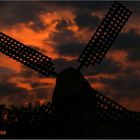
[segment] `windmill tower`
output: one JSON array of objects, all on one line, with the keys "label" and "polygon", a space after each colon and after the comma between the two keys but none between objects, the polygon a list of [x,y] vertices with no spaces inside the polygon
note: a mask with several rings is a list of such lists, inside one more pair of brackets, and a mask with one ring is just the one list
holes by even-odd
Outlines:
[{"label": "windmill tower", "polygon": [[[0,51],[4,54],[23,64],[40,73],[45,76],[49,76],[52,75],[57,77],[57,82],[53,97],[53,103],[56,108],[61,112],[62,105],[68,104],[65,100],[70,94],[73,97],[78,97],[80,95],[74,96],[81,91],[81,89],[91,94],[87,96],[91,103],[93,98],[94,102],[90,104],[94,106],[93,114],[97,116],[98,120],[104,120],[106,121],[111,120],[112,122],[117,121],[125,123],[120,127],[120,125],[114,124],[116,128],[119,129],[129,136],[130,135],[135,136],[139,136],[139,132],[136,126],[137,122],[139,122],[139,117],[115,102],[90,87],[90,86],[85,80],[80,72],[83,67],[87,67],[90,65],[100,64],[116,38],[121,31],[123,27],[132,13],[132,12],[121,4],[117,2],[115,2],[110,9],[103,20],[90,40],[86,46],[84,50],[78,59],[78,61],[80,64],[77,70],[73,68],[64,71],[59,74],[55,73],[52,59],[50,57],[46,56],[39,52],[19,42],[5,34],[0,31]],[[135,123],[128,124],[130,121]],[[71,85],[70,89],[67,85]],[[76,79],[72,81],[73,77]],[[85,87],[84,90],[81,85]],[[86,93],[83,94],[85,98]],[[81,96],[81,102],[83,99]],[[75,101],[79,101],[79,98]],[[60,103],[64,101],[64,104]],[[70,80],[71,81],[67,81],[67,79]],[[62,98],[65,96],[66,98]],[[131,134],[129,133],[131,130]],[[56,107],[59,106],[60,108]],[[92,108],[93,106],[89,107]],[[65,83],[65,85],[62,84]],[[96,115],[95,113],[96,110]]]}]

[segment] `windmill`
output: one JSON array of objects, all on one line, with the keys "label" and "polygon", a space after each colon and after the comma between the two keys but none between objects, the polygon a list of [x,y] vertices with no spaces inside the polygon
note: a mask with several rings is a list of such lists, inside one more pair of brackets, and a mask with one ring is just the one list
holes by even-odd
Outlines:
[{"label": "windmill", "polygon": [[[115,1],[111,8],[108,12],[105,17],[88,43],[78,59],[78,61],[80,64],[77,70],[79,73],[83,67],[87,67],[90,65],[100,64],[110,48],[114,41],[117,37],[126,23],[132,12],[121,4]],[[47,77],[48,76],[52,75],[57,77],[59,74],[55,73],[52,59],[49,57],[23,44],[16,40],[1,32],[0,33],[0,52],[1,52],[6,55],[38,72]],[[96,96],[98,100],[96,105],[97,111],[97,116],[102,119],[106,119],[105,120],[109,118],[113,120],[118,120],[123,121],[127,124],[129,120],[139,121],[139,117],[115,102],[103,95],[97,91],[93,91],[96,92]],[[135,127],[136,126],[129,125],[131,126],[125,125],[121,130],[125,128],[125,129],[129,135],[129,130],[135,131],[133,132],[136,136],[139,135],[137,131],[131,129]]]}]

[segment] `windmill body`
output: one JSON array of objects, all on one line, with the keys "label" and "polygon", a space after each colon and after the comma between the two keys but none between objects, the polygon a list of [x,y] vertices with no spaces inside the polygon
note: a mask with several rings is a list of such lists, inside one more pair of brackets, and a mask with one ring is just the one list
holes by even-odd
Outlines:
[{"label": "windmill body", "polygon": [[[137,124],[140,124],[140,119],[138,115],[133,113],[107,97],[98,92],[97,90],[93,89],[81,73],[73,68],[69,68],[69,69],[62,71],[59,75],[57,79],[52,101],[54,108],[55,123],[54,124],[56,130],[55,133],[56,138],[65,138],[69,135],[69,138],[136,138],[140,136],[139,134],[140,128]],[[74,76],[72,84],[70,79]]]},{"label": "windmill body", "polygon": [[53,75],[57,78],[52,101],[52,104],[54,108],[53,112],[52,127],[53,135],[51,138],[102,138],[121,138],[140,137],[139,132],[140,128],[136,125],[140,122],[139,116],[126,109],[112,100],[108,98],[92,88],[89,83],[85,80],[84,76],[80,72],[83,67],[84,66],[88,67],[90,65],[100,64],[103,59],[114,41],[115,40],[125,24],[132,13],[132,12],[121,4],[116,1],[112,6],[99,26],[82,53],[78,59],[78,61],[80,64],[78,68],[70,68],[65,70],[58,74],[55,73],[52,59],[33,49],[19,42],[5,34],[0,31],[0,52],[42,74],[45,76]]}]

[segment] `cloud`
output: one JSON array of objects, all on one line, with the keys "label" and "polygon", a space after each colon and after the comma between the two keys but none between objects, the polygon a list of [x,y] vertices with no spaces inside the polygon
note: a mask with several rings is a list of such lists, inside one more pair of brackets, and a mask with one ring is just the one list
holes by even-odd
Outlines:
[{"label": "cloud", "polygon": [[68,25],[66,21],[65,20],[61,20],[56,26],[56,29],[60,30],[64,30],[67,29]]},{"label": "cloud", "polygon": [[[54,70],[59,73],[60,72],[65,69],[72,67],[76,68],[78,63],[77,62],[76,60],[69,60],[71,61],[61,58],[54,60],[54,64],[56,69]],[[60,66],[61,66],[61,67],[60,68]]]},{"label": "cloud", "polygon": [[[38,89],[38,93],[36,89],[37,95],[36,93],[37,99],[41,99],[39,100],[44,99],[45,99],[47,103],[48,99],[47,89],[45,87],[44,89]],[[39,91],[41,90],[42,92]]]},{"label": "cloud", "polygon": [[9,68],[4,67],[0,67],[0,92],[1,102],[3,103],[6,98],[6,103],[9,104],[15,103],[16,104],[20,104],[21,102],[21,105],[24,101],[26,97],[27,99],[28,95],[28,90],[25,88],[18,86],[19,85],[15,82],[11,81],[11,80],[13,77],[17,77],[17,73],[13,70]]},{"label": "cloud", "polygon": [[128,60],[132,62],[136,61],[140,61],[140,54],[139,56],[140,52],[140,49],[138,48],[139,49],[135,49],[131,50],[128,56]]},{"label": "cloud", "polygon": [[64,44],[57,47],[58,50],[57,51],[60,55],[75,56],[78,58],[80,54],[83,50],[85,46],[84,44],[78,43],[70,43],[68,44]]},{"label": "cloud", "polygon": [[82,11],[80,10],[85,10],[92,11],[90,10],[98,11],[103,10],[103,11],[107,9],[109,9],[113,2],[109,1],[87,1],[89,2],[83,1],[65,1],[61,2],[57,2],[53,3],[53,2],[51,3],[57,5],[59,7],[70,9],[75,8],[73,9],[78,11],[76,12]]},{"label": "cloud", "polygon": [[0,74],[1,80],[4,80],[6,78],[7,79],[13,75],[15,75],[15,71],[9,68],[4,67],[0,66]]},{"label": "cloud", "polygon": [[128,57],[130,56],[132,52],[130,51],[127,52],[126,50],[115,49],[111,51],[110,51],[106,58],[103,59],[105,59],[101,64],[100,66],[96,66],[93,68],[91,67],[86,71],[87,79],[91,84],[94,88],[96,88],[101,91],[107,96],[108,96],[118,102],[123,99],[127,98],[129,99],[133,99],[139,96],[140,87],[139,89],[140,78],[139,69],[140,71],[139,62],[139,57],[135,62],[132,58],[132,60]]},{"label": "cloud", "polygon": [[126,51],[127,55],[128,54],[127,58],[129,62],[131,62],[140,61],[140,54],[139,56],[140,48],[140,35],[136,32],[139,30],[135,29],[130,29],[129,32],[123,33],[120,34],[118,38],[114,44],[112,48],[115,50],[121,49],[125,51]]},{"label": "cloud", "polygon": [[19,73],[23,78],[28,79],[32,78],[36,78],[40,76],[38,72],[36,72],[30,68],[29,68],[26,66],[22,65],[21,68],[22,66],[21,72]]},{"label": "cloud", "polygon": [[27,90],[22,88],[17,87],[15,83],[3,82],[1,82],[0,85],[0,94],[1,98],[3,96],[13,95],[22,94],[26,94],[27,92]]},{"label": "cloud", "polygon": [[63,30],[59,32],[54,34],[53,37],[53,41],[58,43],[61,44],[65,43],[66,42],[71,42],[73,38],[75,40],[74,36],[74,32],[70,30],[66,29],[68,30]]},{"label": "cloud", "polygon": [[140,35],[137,34],[137,29],[134,28],[134,29],[131,28],[128,32],[124,33],[121,33],[118,37],[113,46],[117,48],[126,49],[126,50],[131,49],[139,49],[140,47],[139,48],[140,44]]},{"label": "cloud", "polygon": [[[30,85],[34,88],[36,88],[44,86],[48,85],[46,84],[48,83],[42,83],[35,81],[36,82],[31,82]],[[49,85],[49,83],[47,84]]]},{"label": "cloud", "polygon": [[116,73],[122,70],[123,66],[119,64],[121,63],[114,61],[113,60],[106,57],[105,57],[103,61],[102,61],[100,65],[90,66],[87,68],[85,68],[85,75],[95,75],[101,73],[115,74]]},{"label": "cloud", "polygon": [[[76,61],[91,36],[91,34],[99,24],[113,2],[97,2],[93,1],[87,2],[75,2],[6,2],[0,2],[0,24],[1,30],[20,41],[53,58],[57,73],[72,66],[76,68],[79,63]],[[130,99],[137,102],[140,100],[135,100],[139,95],[139,80],[140,74],[139,70],[140,66],[139,51],[140,37],[139,22],[139,2],[122,2],[127,6],[134,10],[132,17],[128,22],[125,28],[114,43],[111,49],[101,64],[94,67],[90,67],[83,69],[83,73],[93,87],[102,91],[116,101],[129,102],[126,105],[130,107]],[[9,102],[23,104],[27,101],[34,101],[38,99],[46,100],[51,99],[52,94],[55,83],[55,78],[50,77],[48,78],[44,77],[30,69],[25,67],[14,61],[2,55],[0,57],[0,88],[2,100],[1,102]],[[12,91],[11,95],[9,91]]]},{"label": "cloud", "polygon": [[43,6],[41,2],[31,2],[31,1],[27,3],[27,2],[16,1],[14,2],[3,2],[1,1],[0,3],[2,8],[1,9],[0,14],[1,20],[0,18],[1,23],[0,21],[0,26],[5,27],[16,26],[16,24],[21,23],[27,23],[31,21],[34,23],[33,28],[34,29],[44,29],[44,27],[42,23],[41,24],[39,17],[37,16],[41,13],[39,12],[47,11],[47,6],[45,9]]},{"label": "cloud", "polygon": [[[36,76],[36,74],[32,74],[32,76],[26,76],[28,75],[30,75],[28,70],[27,69],[25,78],[23,75],[25,75],[21,72],[22,73],[16,73],[12,74],[12,71],[10,75],[10,70],[3,68],[0,69],[2,70],[6,69],[5,70],[5,72],[1,73],[0,87],[0,91],[1,103],[13,104],[14,103],[16,105],[25,105],[25,103],[30,102],[35,103],[35,101],[43,99],[50,102],[52,94],[55,82],[54,81],[56,80],[49,78],[41,77]],[[9,74],[9,75],[5,75],[6,70]]]},{"label": "cloud", "polygon": [[92,13],[91,12],[82,10],[82,12],[77,13],[76,18],[75,16],[75,21],[80,28],[88,28],[93,29],[97,28],[98,24],[99,26],[100,20],[97,16],[92,16]]},{"label": "cloud", "polygon": [[13,103],[17,105],[22,105],[26,102],[24,101],[27,100],[28,96],[28,90],[27,90],[24,88],[19,87],[15,84],[17,83],[13,83],[6,81],[1,81],[0,84],[0,93],[1,103],[3,103],[3,99],[4,101],[6,97],[7,98],[7,102],[5,103],[9,104],[13,104]]},{"label": "cloud", "polygon": [[114,93],[113,92],[112,98],[115,98],[113,99],[118,100],[125,97],[132,99],[130,98],[135,98],[139,95],[140,87],[139,88],[140,79],[138,75],[134,73],[132,67],[131,70],[129,73],[124,73],[126,72],[122,70],[119,72],[110,74],[108,73],[100,73],[94,76],[86,76],[89,77],[88,80],[90,83],[93,83],[93,88],[94,86],[94,81],[96,85],[96,82],[101,83],[103,83],[107,86],[100,90],[103,91],[108,94],[112,94],[112,89]]}]

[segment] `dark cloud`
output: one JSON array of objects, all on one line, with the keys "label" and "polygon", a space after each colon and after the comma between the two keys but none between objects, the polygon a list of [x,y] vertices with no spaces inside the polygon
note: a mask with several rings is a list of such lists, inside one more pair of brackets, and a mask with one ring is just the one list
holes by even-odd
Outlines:
[{"label": "dark cloud", "polygon": [[20,91],[19,93],[13,95],[7,96],[5,96],[2,98],[7,97],[8,97],[8,101],[10,101],[6,104],[9,104],[14,105],[12,104],[17,105],[19,106],[20,105],[25,105],[26,100],[27,101],[29,94],[27,93],[28,94],[23,93],[23,95]]},{"label": "dark cloud", "polygon": [[6,81],[10,80],[12,77],[17,76],[17,72],[16,72],[13,70],[9,68],[4,67],[0,67],[0,83],[4,83]]},{"label": "dark cloud", "polygon": [[59,45],[57,49],[57,52],[62,55],[69,56],[77,56],[77,59],[78,57],[81,53],[82,52],[84,47],[85,47],[85,44],[83,44],[76,42],[78,43],[74,42],[76,43],[71,43]]},{"label": "dark cloud", "polygon": [[14,83],[11,83],[2,81],[0,84],[0,96],[2,97],[3,96],[7,96],[19,94],[27,94],[27,90],[23,88],[17,87],[18,86]]},{"label": "dark cloud", "polygon": [[74,32],[70,30],[66,29],[67,24],[63,19],[57,26],[57,27],[60,31],[59,32],[54,34],[52,38],[53,41],[56,42],[57,42],[56,50],[58,54],[68,56],[77,56],[77,55],[79,56],[81,52],[85,46],[86,45],[81,43],[77,40],[79,39],[74,36]]},{"label": "dark cloud", "polygon": [[83,43],[78,42],[78,39],[74,36],[74,32],[73,31],[64,29],[65,30],[61,30],[60,32],[54,34],[53,38],[52,38],[54,42],[57,42],[56,50],[58,54],[66,56],[76,56],[78,57],[85,46],[85,44]]},{"label": "dark cloud", "polygon": [[140,48],[136,49],[134,49],[130,51],[129,50],[128,61],[132,61],[130,62],[135,61],[140,61]]},{"label": "dark cloud", "polygon": [[114,2],[110,1],[87,1],[89,2],[85,1],[62,1],[62,2],[60,1],[58,2],[51,2],[52,6],[53,4],[58,6],[61,7],[68,8],[72,9],[70,8],[75,8],[75,11],[76,9],[78,13],[78,11],[81,12],[83,10],[87,10],[91,11],[92,10],[96,10],[96,11],[109,9],[109,8],[112,4]]},{"label": "dark cloud", "polygon": [[1,81],[2,79],[6,79],[10,77],[11,77],[17,73],[11,69],[4,67],[0,67],[0,75]]},{"label": "dark cloud", "polygon": [[28,90],[24,89],[26,88],[18,87],[16,83],[12,82],[10,82],[12,78],[16,77],[19,75],[16,72],[8,68],[2,67],[0,67],[0,94],[1,102],[2,102],[4,98],[8,98],[8,100],[7,104],[15,103],[16,104],[22,104],[25,99],[27,99],[28,95]]},{"label": "dark cloud", "polygon": [[48,89],[44,87],[39,87],[41,88],[38,88],[33,91],[37,98],[46,98],[47,100],[48,93]]},{"label": "dark cloud", "polygon": [[117,77],[117,78],[113,80],[112,80],[103,79],[99,80],[106,84],[113,89],[117,91],[118,94],[116,95],[115,96],[116,99],[119,99],[125,97],[131,98],[129,99],[135,98],[139,96],[140,86],[139,87],[140,80],[138,76],[134,75],[134,73],[132,74],[129,73],[129,75],[126,75],[122,73],[122,75]]},{"label": "dark cloud", "polygon": [[29,78],[34,77],[36,73],[35,72],[35,71],[30,68],[26,67],[27,66],[22,65],[22,68],[20,74],[19,72],[19,76],[22,76],[24,78]]},{"label": "dark cloud", "polygon": [[[34,73],[27,69],[29,68],[24,68],[22,69],[22,73],[14,73],[12,76],[12,73],[8,75],[5,73],[9,73],[11,71],[8,69],[4,68],[0,68],[1,73],[2,72],[0,76],[1,76],[0,85],[0,92],[1,104],[6,97],[7,99],[7,104],[13,104],[13,103],[17,105],[24,105],[26,101],[32,102],[33,103],[38,99],[46,98],[47,100],[48,94],[48,87],[45,87],[50,83],[34,82],[33,82],[32,78],[36,76],[37,78],[36,74],[32,74]],[[21,87],[16,84],[16,80],[15,82],[9,82],[13,79],[11,78],[18,77],[16,76],[21,77],[24,79],[21,81],[24,85],[24,83],[31,85],[33,89],[29,91],[28,89],[24,88]]]},{"label": "dark cloud", "polygon": [[129,49],[139,49],[140,47],[140,36],[138,35],[136,30],[138,29],[130,29],[130,31],[126,33],[121,33],[116,40],[113,46],[117,48],[118,49],[119,48],[128,50]]},{"label": "dark cloud", "polygon": [[[54,3],[57,3],[58,6],[74,8],[75,6],[75,10],[76,9],[78,13],[82,11],[82,10],[93,11],[101,11],[105,13],[107,13],[107,12],[110,8],[114,2],[115,1],[87,1],[89,2],[85,1],[64,1],[66,2],[62,1],[64,2],[58,2],[58,3],[56,2]],[[127,7],[132,11],[133,11],[134,16],[135,15],[139,15],[138,14],[140,11],[140,2],[138,1],[120,1],[120,3]]]},{"label": "dark cloud", "polygon": [[[111,97],[114,98],[116,100],[118,100],[125,97],[130,98],[130,99],[135,98],[139,96],[140,86],[139,87],[140,80],[139,76],[135,74],[133,68],[128,68],[123,70],[121,69],[120,71],[112,73],[112,74],[114,77],[116,73],[116,75],[115,79],[113,78],[114,79],[109,79],[105,77],[101,77],[96,79],[90,78],[87,80],[94,85],[94,82],[97,82],[102,83],[106,85],[107,85],[108,88],[103,89],[100,91],[102,91],[107,95],[108,93],[108,95],[113,91],[109,91],[112,90],[117,92]],[[104,70],[102,70],[104,74],[110,74],[108,73],[104,73]],[[120,75],[117,75],[118,74]]]},{"label": "dark cloud", "polygon": [[3,27],[7,26],[5,27],[13,26],[18,23],[26,23],[30,21],[33,21],[34,23],[35,24],[30,26],[30,27],[36,30],[41,30],[45,28],[47,28],[48,27],[43,25],[38,16],[41,13],[45,12],[49,12],[55,10],[57,11],[57,9],[66,7],[70,7],[73,9],[77,9],[78,6],[79,11],[81,8],[90,9],[99,9],[96,7],[100,7],[101,6],[102,8],[105,7],[106,4],[102,4],[95,2],[88,2],[88,4],[87,4],[84,2],[47,2],[41,2],[37,1],[35,2],[29,1],[31,2],[17,1],[13,1],[15,2],[9,1],[1,1],[0,4],[0,26]]},{"label": "dark cloud", "polygon": [[32,87],[33,88],[38,88],[44,86],[49,85],[49,83],[45,83],[37,82],[30,82],[30,84]]},{"label": "dark cloud", "polygon": [[44,26],[41,22],[38,16],[40,12],[47,11],[47,6],[44,10],[44,7],[41,2],[25,2],[21,1],[9,2],[11,1],[3,2],[1,0],[0,5],[0,9],[1,7],[0,14],[0,26],[5,27],[5,26],[8,27],[13,26],[18,23],[26,23],[30,21],[33,21],[34,23],[34,25],[30,26],[35,29],[43,29],[44,27]]},{"label": "dark cloud", "polygon": [[89,68],[85,68],[85,71],[84,71],[86,75],[95,75],[101,73],[116,74],[114,73],[120,72],[123,68],[123,66],[122,66],[117,62],[111,60],[105,57],[103,61],[102,61],[100,65],[97,65],[97,63],[94,67],[92,66],[87,67]]},{"label": "dark cloud", "polygon": [[[77,24],[83,26],[88,26],[93,28],[97,26],[99,22],[99,21],[98,17],[95,17],[91,16],[91,12],[98,11],[106,11],[106,13],[111,6],[113,2],[109,1],[92,1],[86,2],[82,1],[64,2],[66,1],[60,2],[53,2],[49,1],[44,2],[36,1],[33,2],[33,1],[26,2],[22,1],[13,1],[15,2],[9,1],[1,1],[0,4],[0,25],[3,26],[12,26],[18,23],[26,23],[30,21],[33,21],[35,24],[29,27],[39,30],[42,29],[47,28],[47,27],[43,25],[38,16],[40,13],[53,11],[62,8],[67,8],[75,10]],[[136,6],[136,4],[135,3],[125,4],[128,5],[132,5]]]},{"label": "dark cloud", "polygon": [[[62,44],[67,42],[71,42],[72,40],[75,41],[75,38],[72,36],[74,36],[74,32],[70,30],[66,29],[62,30],[60,32],[56,33],[52,36],[52,39],[53,41],[59,43],[57,44]],[[44,41],[45,41],[45,40],[44,39]]]},{"label": "dark cloud", "polygon": [[78,62],[75,60],[67,61],[69,60],[61,59],[56,59],[55,61],[54,59],[55,71],[59,73],[60,72],[65,69],[72,67],[77,68],[77,66]]},{"label": "dark cloud", "polygon": [[92,17],[91,12],[87,11],[83,11],[83,10],[79,13],[77,13],[75,20],[75,21],[79,27],[83,28],[87,28],[94,29],[99,25],[100,21],[100,20],[97,16],[93,16]]},{"label": "dark cloud", "polygon": [[50,85],[50,83],[46,83],[45,81],[45,83],[34,81],[29,83],[31,84],[29,85],[31,85],[33,89],[38,89],[36,88],[44,87]]},{"label": "dark cloud", "polygon": [[113,46],[114,49],[122,49],[128,52],[128,60],[131,61],[139,61],[140,59],[140,54],[139,56],[140,52],[140,37],[137,33],[137,29],[130,29],[130,31],[126,33],[121,33],[115,42]]},{"label": "dark cloud", "polygon": [[67,22],[64,20],[60,21],[56,26],[56,29],[61,30],[65,30],[68,26]]},{"label": "dark cloud", "polygon": [[28,92],[29,94],[28,90],[24,89],[26,88],[19,87],[15,84],[17,83],[13,83],[8,81],[10,78],[9,79],[2,81],[4,80],[0,81],[0,94],[1,102],[3,102],[3,99],[7,98],[8,99],[7,102],[8,100],[7,104],[12,104],[14,103],[16,105],[22,105],[26,102],[24,101],[27,100],[28,96]]},{"label": "dark cloud", "polygon": [[47,89],[43,88],[45,89],[38,89],[42,91],[42,90],[45,91],[40,93],[39,91],[36,95],[37,97],[38,98],[42,99],[46,98],[46,100],[48,96],[47,91]]},{"label": "dark cloud", "polygon": [[[102,11],[106,11],[107,13],[107,11],[111,5],[113,3],[111,2],[107,2],[101,1],[103,2],[91,1],[86,2],[82,1],[77,1],[71,2],[73,1],[66,2],[62,1],[64,2],[57,2],[54,4],[60,7],[66,8],[67,7],[69,9],[73,9],[75,13],[75,19],[74,19],[78,26],[82,28],[84,28],[84,27],[93,29],[97,27],[99,25],[100,21],[99,17],[95,16],[92,16],[92,13],[102,10]],[[66,25],[64,22],[62,23]]]}]

